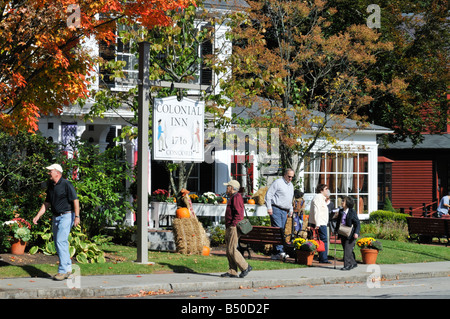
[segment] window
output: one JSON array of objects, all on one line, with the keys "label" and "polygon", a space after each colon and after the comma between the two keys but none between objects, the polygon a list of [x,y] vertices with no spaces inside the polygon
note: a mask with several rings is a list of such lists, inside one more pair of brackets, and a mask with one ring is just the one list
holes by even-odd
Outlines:
[{"label": "window", "polygon": [[[131,27],[121,24],[117,24],[117,42],[115,47],[103,45],[100,49],[100,56],[107,60],[116,59],[116,61],[123,61],[124,65],[122,69],[125,77],[122,79],[115,81],[110,79],[111,74],[107,74],[107,70],[101,70],[101,73],[109,75],[102,80],[110,87],[114,87],[119,90],[127,89],[130,86],[134,86],[137,82],[139,72],[137,68],[138,62],[137,56],[131,52],[132,42],[126,39],[121,36],[122,32],[127,30]],[[204,59],[205,56],[213,54],[213,44],[214,38],[207,37],[200,45],[196,45],[197,55],[201,58],[198,63],[194,63],[190,68],[193,77],[189,83],[207,85],[211,85],[213,76],[212,69],[205,64]],[[212,26],[201,26],[202,30],[206,29],[211,30]],[[138,31],[139,25],[132,26],[133,31]],[[159,59],[164,59],[164,55],[162,53]]]},{"label": "window", "polygon": [[240,184],[242,189],[243,187],[246,193],[253,193],[253,156],[245,155],[233,155],[231,159],[231,175],[233,179],[237,180]]},{"label": "window", "polygon": [[392,201],[392,162],[379,162],[378,165],[378,208],[383,210],[387,198]]},{"label": "window", "polygon": [[[124,61],[125,63],[123,70],[125,78],[123,79],[124,83],[133,83],[133,81],[137,81],[138,77],[138,69],[134,66],[138,66],[138,59],[135,54],[131,53],[130,49],[132,44],[131,41],[125,41],[121,36],[121,32],[126,30],[128,27],[122,24],[118,24],[118,32],[116,52],[116,61]],[[138,26],[133,27],[133,29],[137,30]]]},{"label": "window", "polygon": [[368,209],[368,181],[369,177],[368,170],[368,153],[310,153],[304,160],[305,167],[303,184],[305,193],[315,193],[316,187],[320,184],[327,184],[330,190],[332,200],[336,207],[341,206],[343,197],[348,196],[352,197],[355,201],[355,209],[358,214],[366,213]]},{"label": "window", "polygon": [[77,124],[76,122],[72,123],[68,123],[62,122],[61,125],[61,141],[63,149],[63,153],[68,157],[72,157],[74,151],[73,147],[73,143],[76,139],[77,135]]},{"label": "window", "polygon": [[204,39],[206,40],[201,43],[200,55],[202,59],[200,75],[200,84],[203,85],[211,85],[212,81],[212,77],[213,73],[211,68],[207,67],[206,63],[204,62],[205,56],[213,54],[213,44],[210,39]]}]

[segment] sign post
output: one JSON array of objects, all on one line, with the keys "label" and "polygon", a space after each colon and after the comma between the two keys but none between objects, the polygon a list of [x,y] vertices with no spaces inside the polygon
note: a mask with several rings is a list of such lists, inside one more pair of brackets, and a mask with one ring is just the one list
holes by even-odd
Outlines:
[{"label": "sign post", "polygon": [[149,116],[150,94],[149,71],[149,63],[150,59],[149,52],[150,43],[146,42],[139,42],[139,73],[138,96],[138,171],[137,176],[138,186],[137,201],[138,199],[137,226],[137,258],[136,262],[145,264],[148,263],[148,213],[149,209],[148,200],[148,196],[150,188],[149,181],[149,145],[148,136]]},{"label": "sign post", "polygon": [[[176,83],[164,81],[149,81],[150,43],[146,42],[139,42],[139,67],[138,90],[138,166],[137,178],[138,190],[137,195],[138,199],[137,224],[137,263],[148,264],[148,225],[149,213],[148,196],[151,189],[150,167],[149,144],[148,138],[149,120],[150,90],[150,86],[182,88],[187,89],[211,90],[211,86],[198,85],[182,83]],[[203,147],[203,141],[204,129],[203,131],[204,102],[197,102],[187,99],[184,100],[191,106],[190,114],[198,116],[193,118],[201,117],[200,126],[196,127],[197,123],[193,122],[190,134],[200,141],[201,148],[197,149],[192,139],[190,143],[191,150],[184,152],[194,154],[194,158],[190,157],[190,161],[203,161],[204,154]],[[188,141],[181,131],[177,130],[179,139],[178,142],[186,144],[184,148],[186,150]],[[180,123],[185,123],[185,120],[179,118]],[[157,138],[155,133],[153,139]],[[178,160],[182,161],[181,156]]]}]

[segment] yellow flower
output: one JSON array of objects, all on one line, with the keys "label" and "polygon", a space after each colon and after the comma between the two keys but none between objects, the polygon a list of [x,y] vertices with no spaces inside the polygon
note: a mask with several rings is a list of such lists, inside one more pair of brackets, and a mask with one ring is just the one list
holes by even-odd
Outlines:
[{"label": "yellow flower", "polygon": [[320,246],[319,245],[317,241],[313,240],[308,240],[315,245],[316,249]]},{"label": "yellow flower", "polygon": [[299,238],[301,237],[294,239],[293,243],[296,249],[300,249],[301,245],[306,241],[304,238]]},{"label": "yellow flower", "polygon": [[375,239],[371,237],[364,237],[366,238],[362,238],[357,241],[357,245],[360,247],[366,247],[370,246],[373,241],[375,241]]}]

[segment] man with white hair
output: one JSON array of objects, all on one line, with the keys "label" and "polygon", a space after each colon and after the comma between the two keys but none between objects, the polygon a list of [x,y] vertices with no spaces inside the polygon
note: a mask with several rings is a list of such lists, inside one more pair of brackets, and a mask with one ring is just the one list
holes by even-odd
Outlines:
[{"label": "man with white hair", "polygon": [[240,187],[240,183],[236,180],[232,180],[224,184],[227,188],[226,192],[229,197],[227,204],[225,215],[225,222],[226,230],[225,234],[226,250],[229,266],[229,270],[220,276],[224,277],[235,278],[239,269],[241,270],[239,277],[242,278],[246,276],[253,268],[247,263],[242,255],[237,248],[240,234],[237,229],[237,225],[244,217],[244,204],[242,196],[238,191]]},{"label": "man with white hair", "polygon": [[67,180],[62,177],[63,168],[58,164],[54,164],[46,168],[49,174],[50,182],[47,191],[47,196],[37,215],[32,219],[35,225],[50,206],[53,216],[53,235],[56,249],[59,259],[58,273],[54,277],[55,280],[63,280],[68,278],[72,272],[72,264],[70,256],[68,239],[72,225],[78,226],[80,219],[80,210],[79,201],[74,186]]},{"label": "man with white hair", "polygon": [[[276,180],[271,184],[265,196],[265,200],[267,211],[270,216],[271,224],[274,227],[280,227],[284,232],[288,216],[291,217],[293,213],[293,206],[292,204],[294,196],[294,188],[292,182],[294,175],[294,170],[290,168],[285,170],[283,177]],[[276,254],[271,257],[273,259],[280,259],[284,260],[289,257],[284,251],[283,245],[275,245]]]}]

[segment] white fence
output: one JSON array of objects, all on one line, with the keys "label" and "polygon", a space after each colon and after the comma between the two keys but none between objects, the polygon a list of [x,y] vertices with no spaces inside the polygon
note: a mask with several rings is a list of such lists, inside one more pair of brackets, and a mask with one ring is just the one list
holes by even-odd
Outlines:
[{"label": "white fence", "polygon": [[[177,207],[175,203],[161,202],[151,202],[149,209],[149,228],[153,228],[158,229],[160,226],[160,221],[166,219],[168,223],[171,218],[175,217]],[[220,219],[220,218],[225,216],[226,204],[219,204],[215,205],[213,204],[193,203],[193,209],[196,216],[202,216],[215,217],[217,223]],[[258,216],[263,217],[268,215],[267,210],[265,205],[256,205],[246,204],[245,207],[248,216]]]}]

